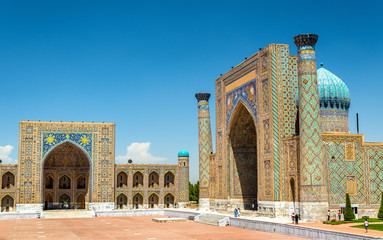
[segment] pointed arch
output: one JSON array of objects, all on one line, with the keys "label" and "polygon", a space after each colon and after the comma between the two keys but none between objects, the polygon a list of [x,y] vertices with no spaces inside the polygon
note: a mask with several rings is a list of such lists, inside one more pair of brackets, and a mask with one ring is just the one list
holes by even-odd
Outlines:
[{"label": "pointed arch", "polygon": [[71,189],[71,183],[72,179],[66,174],[62,175],[59,179],[59,189]]},{"label": "pointed arch", "polygon": [[[42,192],[41,200],[44,206],[45,201],[44,201],[46,193],[53,192],[55,198],[51,209],[63,208],[64,205],[59,196],[63,191],[61,190],[68,190],[66,192],[71,201],[68,205],[72,204],[72,208],[80,208],[88,205],[83,202],[91,202],[91,198],[90,193],[92,172],[91,171],[92,162],[88,154],[82,146],[70,140],[66,140],[57,144],[53,147],[49,149],[45,155],[42,162],[43,174],[41,174],[43,191]],[[82,193],[84,198],[78,199],[79,193]],[[53,180],[53,188],[51,183]]]},{"label": "pointed arch", "polygon": [[238,101],[232,118],[230,123],[230,127],[228,133],[228,137],[230,149],[230,160],[233,167],[231,179],[231,197],[242,201],[244,210],[253,204],[256,204],[258,192],[257,190],[258,186],[258,146],[257,127],[254,120],[254,117],[246,106],[242,101]]},{"label": "pointed arch", "polygon": [[[92,158],[91,157],[87,151],[79,144],[69,139],[64,140],[54,145],[47,151],[45,153],[43,156],[42,166],[43,164],[44,166],[47,156],[53,151],[62,145],[68,143],[73,145],[79,149],[87,156],[88,160]],[[91,165],[91,161],[89,161],[90,163]]]},{"label": "pointed arch", "polygon": [[160,197],[159,196],[159,195],[155,193],[151,193],[149,197],[148,198],[149,208],[154,208],[158,206]]},{"label": "pointed arch", "polygon": [[122,209],[127,208],[128,202],[128,198],[124,193],[120,193],[117,197],[116,200],[116,204],[119,209]]},{"label": "pointed arch", "polygon": [[247,100],[241,95],[238,95],[238,99],[235,102],[233,106],[228,114],[227,119],[227,129],[230,129],[233,121],[233,119],[237,112],[240,105],[244,106],[248,111],[252,117],[255,124],[257,123],[257,112],[255,108],[251,106]]},{"label": "pointed arch", "polygon": [[160,177],[158,176],[160,176],[158,172],[156,171],[152,171],[149,175],[148,187],[151,188],[155,188],[159,186],[159,181]]},{"label": "pointed arch", "polygon": [[229,135],[231,130],[235,119],[239,113],[243,106],[246,109],[251,116],[253,120],[254,124],[255,127],[257,132],[257,122],[256,115],[254,114],[251,113],[253,112],[249,109],[253,109],[252,108],[249,104],[247,104],[241,99],[238,101],[237,101],[235,105],[232,109],[232,114],[230,114],[230,118],[228,120],[228,125]]},{"label": "pointed arch", "polygon": [[175,201],[175,198],[173,194],[171,193],[167,193],[164,197],[164,204],[166,208],[170,208],[169,207],[174,205]]},{"label": "pointed arch", "polygon": [[53,174],[48,174],[45,178],[45,188],[48,189],[53,189],[54,187],[54,179],[52,175]]},{"label": "pointed arch", "polygon": [[136,193],[133,197],[133,207],[137,209],[142,208],[143,204],[143,197],[141,193]]},{"label": "pointed arch", "polygon": [[81,175],[80,174],[77,178],[77,187],[75,188],[80,189],[85,189],[86,187],[86,180],[85,176]]},{"label": "pointed arch", "polygon": [[132,180],[133,186],[133,188],[139,188],[144,186],[144,177],[143,173],[140,172],[142,171],[138,171],[134,173],[133,178],[133,182]]},{"label": "pointed arch", "polygon": [[1,203],[1,211],[4,212],[8,212],[13,210],[14,206],[14,201],[13,197],[9,195],[6,195],[2,198]]},{"label": "pointed arch", "polygon": [[85,209],[85,197],[83,193],[79,193],[76,198],[76,208],[79,209]]},{"label": "pointed arch", "polygon": [[14,186],[15,186],[15,176],[12,172],[8,171],[2,175],[2,189],[9,189]]},{"label": "pointed arch", "polygon": [[126,172],[122,171],[120,171],[117,176],[117,188],[123,188],[124,186],[127,187],[128,185],[128,176]]},{"label": "pointed arch", "polygon": [[164,187],[169,188],[174,187],[175,185],[175,174],[171,171],[167,171],[164,176]]}]

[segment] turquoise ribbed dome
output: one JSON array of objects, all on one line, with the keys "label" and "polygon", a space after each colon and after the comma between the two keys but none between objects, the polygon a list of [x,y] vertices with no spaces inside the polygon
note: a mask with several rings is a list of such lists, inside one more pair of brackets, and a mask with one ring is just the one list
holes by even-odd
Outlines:
[{"label": "turquoise ribbed dome", "polygon": [[189,153],[185,150],[183,150],[178,153],[178,157],[189,157]]},{"label": "turquoise ribbed dome", "polygon": [[318,87],[320,98],[320,105],[321,109],[331,109],[348,110],[350,106],[350,97],[349,90],[345,83],[338,77],[326,69],[322,67],[317,70]]}]

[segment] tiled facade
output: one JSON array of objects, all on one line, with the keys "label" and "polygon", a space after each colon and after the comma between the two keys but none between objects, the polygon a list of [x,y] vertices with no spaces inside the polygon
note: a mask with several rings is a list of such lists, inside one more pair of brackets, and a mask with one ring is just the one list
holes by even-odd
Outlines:
[{"label": "tiled facade", "polygon": [[[127,197],[124,208],[133,208],[134,196],[143,198],[134,205],[138,208],[161,207],[171,207],[175,204],[182,205],[188,202],[189,156],[179,156],[177,165],[125,165],[115,164],[115,123],[84,123],[62,122],[43,122],[21,121],[19,139],[19,156],[18,165],[0,165],[3,187],[0,191],[0,196],[2,200],[2,211],[18,211],[22,212],[39,211],[46,209],[57,209],[62,207],[98,210],[110,210],[120,207],[120,193]],[[122,172],[126,172],[128,184],[123,187],[117,186],[118,174]],[[143,186],[132,186],[135,171],[142,174]],[[148,186],[149,173],[158,173],[158,185]],[[155,202],[155,206],[149,204],[149,198]],[[158,201],[155,201],[154,196],[158,196]]]},{"label": "tiled facade", "polygon": [[[216,152],[210,156],[210,189],[210,206],[215,209],[224,210],[240,207],[247,209],[258,208],[258,213],[275,216],[289,216],[293,212],[299,212],[304,219],[319,220],[326,217],[327,208],[337,212],[345,201],[345,192],[351,193],[351,202],[357,206],[360,214],[368,213],[372,216],[376,214],[383,184],[383,143],[364,143],[362,135],[349,134],[348,125],[348,115],[349,99],[345,98],[339,103],[330,93],[325,100],[334,106],[348,106],[341,109],[347,112],[347,116],[335,123],[330,121],[336,118],[327,118],[323,115],[329,111],[326,104],[319,93],[316,67],[314,43],[307,41],[314,36],[303,35],[298,45],[298,56],[290,55],[289,46],[284,44],[270,44],[215,80],[216,92]],[[324,104],[320,107],[319,98]]]}]

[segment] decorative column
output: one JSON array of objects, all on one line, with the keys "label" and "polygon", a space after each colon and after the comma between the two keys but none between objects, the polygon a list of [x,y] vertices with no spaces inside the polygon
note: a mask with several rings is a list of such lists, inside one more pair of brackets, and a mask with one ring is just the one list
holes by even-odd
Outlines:
[{"label": "decorative column", "polygon": [[202,93],[204,92],[195,94],[198,101],[198,117],[199,139],[199,209],[209,209],[209,180],[210,176],[209,167],[209,157],[213,150],[212,145],[212,140],[210,119],[209,106],[208,101],[210,97],[210,93]]},{"label": "decorative column", "polygon": [[298,72],[299,106],[300,162],[300,176],[299,193],[300,209],[301,218],[311,221],[320,221],[325,219],[327,215],[328,205],[327,176],[326,178],[326,164],[324,160],[321,126],[319,99],[317,76],[315,52],[315,45],[318,39],[318,35],[314,34],[303,34],[294,37],[294,42],[298,48]]}]

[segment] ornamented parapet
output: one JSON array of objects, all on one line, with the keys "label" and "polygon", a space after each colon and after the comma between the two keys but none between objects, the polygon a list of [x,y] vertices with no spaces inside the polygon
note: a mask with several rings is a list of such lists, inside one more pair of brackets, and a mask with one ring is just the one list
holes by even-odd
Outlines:
[{"label": "ornamented parapet", "polygon": [[325,172],[325,163],[323,158],[322,149],[321,121],[320,114],[319,97],[315,53],[315,45],[318,39],[318,35],[314,34],[303,34],[294,37],[294,41],[298,49],[298,69],[299,109],[300,139],[300,198],[301,202],[309,202],[314,203],[323,202],[327,202],[327,180]]},{"label": "ornamented parapet", "polygon": [[200,198],[209,198],[209,155],[213,152],[212,143],[211,126],[210,121],[209,106],[208,101],[210,97],[210,93],[198,93],[195,95],[198,101],[198,117],[199,139],[199,178],[200,194]]}]

